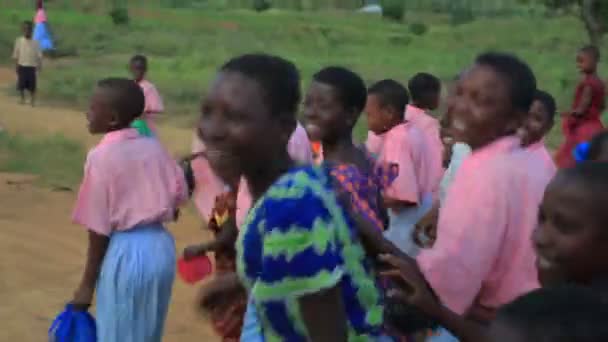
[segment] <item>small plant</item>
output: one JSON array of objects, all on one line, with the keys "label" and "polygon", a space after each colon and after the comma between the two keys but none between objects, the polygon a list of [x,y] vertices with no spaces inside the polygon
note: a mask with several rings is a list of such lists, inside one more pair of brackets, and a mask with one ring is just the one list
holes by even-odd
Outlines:
[{"label": "small plant", "polygon": [[470,7],[460,6],[456,6],[450,10],[450,24],[455,26],[472,22],[475,18],[473,11]]},{"label": "small plant", "polygon": [[381,3],[382,9],[382,13],[383,17],[392,20],[400,22],[402,21],[405,13],[405,1],[401,0],[382,0]]},{"label": "small plant", "polygon": [[253,0],[253,9],[258,12],[262,12],[267,10],[271,8],[271,5],[269,1],[267,0]]},{"label": "small plant", "polygon": [[109,14],[112,19],[112,22],[116,25],[128,25],[130,21],[130,18],[129,13],[127,8],[121,7],[115,7],[115,8],[111,10]]},{"label": "small plant", "polygon": [[415,35],[420,36],[421,36],[428,32],[428,28],[426,24],[421,22],[416,22],[411,24],[410,23],[409,29],[411,33]]}]

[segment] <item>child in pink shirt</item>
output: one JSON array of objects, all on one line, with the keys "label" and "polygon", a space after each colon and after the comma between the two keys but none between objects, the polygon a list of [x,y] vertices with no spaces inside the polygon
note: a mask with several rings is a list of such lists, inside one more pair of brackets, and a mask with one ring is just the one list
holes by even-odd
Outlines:
[{"label": "child in pink shirt", "polygon": [[157,130],[156,129],[155,122],[156,116],[164,111],[164,107],[162,99],[156,87],[151,82],[146,79],[146,75],[148,68],[148,62],[147,57],[140,55],[136,55],[131,58],[130,65],[130,70],[135,81],[143,90],[145,98],[145,106],[143,112],[143,118],[152,132],[152,133],[156,134]]},{"label": "child in pink shirt", "polygon": [[[446,115],[451,127],[474,151],[462,164],[450,188],[439,214],[437,240],[431,249],[423,250],[417,258],[417,264],[406,256],[401,256],[415,272],[421,274],[443,304],[458,314],[468,316],[482,322],[490,321],[496,308],[539,286],[535,262],[536,258],[530,238],[537,223],[538,209],[546,186],[550,179],[543,170],[539,170],[527,153],[522,153],[521,140],[514,134],[528,114],[536,89],[536,81],[533,73],[525,63],[513,56],[499,53],[488,53],[479,56],[472,67],[463,74],[449,103]],[[445,330],[434,341],[454,340]]]},{"label": "child in pink shirt", "polygon": [[99,82],[91,100],[87,116],[89,131],[93,134],[105,134],[100,143],[89,152],[85,166],[85,172],[73,214],[73,221],[89,229],[89,252],[83,277],[72,302],[76,308],[86,310],[92,302],[93,292],[97,292],[96,321],[99,341],[119,342],[161,341],[175,274],[175,247],[173,237],[164,227],[164,223],[175,219],[178,206],[187,198],[187,188],[182,170],[156,139],[152,139],[142,136],[134,129],[130,128],[131,122],[143,112],[145,100],[141,88],[128,79],[106,79]]},{"label": "child in pink shirt", "polygon": [[557,172],[557,168],[553,159],[546,147],[544,141],[544,136],[550,132],[553,126],[556,109],[555,101],[550,94],[541,90],[537,90],[527,120],[525,120],[523,128],[520,132],[522,138],[522,142],[526,149],[538,164],[538,167],[545,171],[550,178]]},{"label": "child in pink shirt", "polygon": [[441,81],[436,77],[430,74],[424,73],[418,73],[408,81],[408,88],[412,103],[407,106],[405,112],[405,118],[421,131],[423,132],[430,159],[429,172],[432,180],[434,200],[438,201],[439,184],[443,175],[443,145],[440,135],[440,128],[439,121],[428,113],[438,108],[441,94]]},{"label": "child in pink shirt", "polygon": [[384,233],[386,237],[394,243],[403,251],[409,255],[417,255],[418,249],[412,238],[412,233],[415,225],[432,206],[432,192],[435,185],[430,170],[431,160],[423,133],[412,123],[403,119],[403,111],[409,100],[405,87],[393,80],[383,80],[369,88],[366,110],[368,117],[369,130],[381,139],[378,161],[385,164],[398,164],[398,176],[383,193],[385,205],[389,210],[389,229]]}]

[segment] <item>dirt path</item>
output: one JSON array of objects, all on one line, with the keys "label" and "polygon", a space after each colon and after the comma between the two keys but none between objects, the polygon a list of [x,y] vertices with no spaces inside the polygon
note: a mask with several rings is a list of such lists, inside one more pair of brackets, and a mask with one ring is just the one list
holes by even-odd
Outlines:
[{"label": "dirt path", "polygon": [[[86,251],[86,236],[81,228],[70,224],[69,217],[75,194],[68,192],[56,192],[34,186],[32,177],[26,175],[0,174],[0,319],[1,325],[0,342],[19,341],[23,342],[44,341],[50,321],[70,297],[79,280]],[[10,132],[18,132],[27,135],[51,134],[58,133],[92,146],[97,139],[90,136],[86,130],[83,114],[73,110],[41,106],[34,108],[18,105],[16,98],[9,97],[0,89],[0,125]],[[172,304],[166,329],[165,341],[217,341],[206,323],[194,312],[193,304],[196,288],[187,286],[177,279],[174,289]],[[194,210],[185,210],[179,222],[171,227],[176,239],[178,251],[188,243],[199,241],[204,238],[199,228],[200,222]],[[173,153],[188,151],[192,135],[190,131],[160,124],[161,138]],[[0,67],[0,88],[6,88],[14,82],[13,70]]]}]

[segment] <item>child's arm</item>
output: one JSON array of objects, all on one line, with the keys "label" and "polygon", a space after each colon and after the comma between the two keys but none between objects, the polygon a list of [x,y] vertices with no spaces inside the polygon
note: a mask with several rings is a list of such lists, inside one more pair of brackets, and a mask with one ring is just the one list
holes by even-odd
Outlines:
[{"label": "child's arm", "polygon": [[578,117],[582,117],[586,113],[590,106],[592,101],[592,90],[591,86],[587,85],[585,85],[582,92],[581,99],[577,107],[572,111],[572,115]]},{"label": "child's arm", "polygon": [[398,281],[403,286],[399,289],[389,291],[388,296],[402,301],[407,304],[414,306],[437,321],[442,326],[448,330],[463,342],[475,342],[485,340],[485,330],[483,326],[467,319],[455,313],[439,303],[437,298],[417,267],[416,263],[391,255],[381,255],[379,259],[393,268],[384,272],[380,272],[382,276],[392,278]]},{"label": "child's arm", "polygon": [[236,222],[234,218],[229,218],[223,225],[221,230],[218,233],[215,239],[209,242],[190,246],[184,249],[183,255],[185,259],[188,259],[203,255],[209,252],[214,252],[222,248],[234,246],[238,236],[238,230],[236,226]]},{"label": "child's arm", "polygon": [[13,58],[15,62],[15,66],[18,67],[18,63],[20,51],[19,46],[20,39],[18,37],[15,41],[14,46],[12,57]]},{"label": "child's arm", "polygon": [[42,50],[39,43],[36,43],[37,65],[37,71],[40,72],[42,68],[43,56]]},{"label": "child's arm", "polygon": [[77,309],[86,310],[91,305],[96,284],[109,243],[109,238],[106,236],[98,234],[92,231],[89,231],[89,244],[85,268],[79,288],[76,291],[72,303]]}]

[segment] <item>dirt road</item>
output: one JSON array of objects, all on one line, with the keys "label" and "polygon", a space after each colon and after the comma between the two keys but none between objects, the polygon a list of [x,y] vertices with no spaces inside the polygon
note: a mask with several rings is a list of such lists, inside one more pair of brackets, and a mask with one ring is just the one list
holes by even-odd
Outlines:
[{"label": "dirt road", "polygon": [[[31,175],[0,174],[0,323],[0,342],[18,341],[23,342],[45,341],[50,321],[70,298],[81,274],[86,250],[86,236],[84,230],[70,223],[69,218],[75,195],[71,192],[56,192],[33,185]],[[82,142],[89,148],[97,139],[90,136],[86,130],[83,114],[77,111],[54,107],[45,107],[43,103],[35,108],[18,105],[16,98],[9,97],[0,89],[0,124],[8,131],[31,135],[59,133]],[[205,321],[194,312],[193,303],[196,289],[177,280],[174,289],[172,302],[164,341],[217,341]],[[199,228],[200,222],[194,210],[185,210],[179,222],[170,227],[176,238],[178,251],[189,243],[200,241],[204,238]],[[161,138],[173,153],[188,151],[192,135],[190,131],[160,124]],[[12,86],[14,79],[14,70],[0,68],[0,88]]]}]

